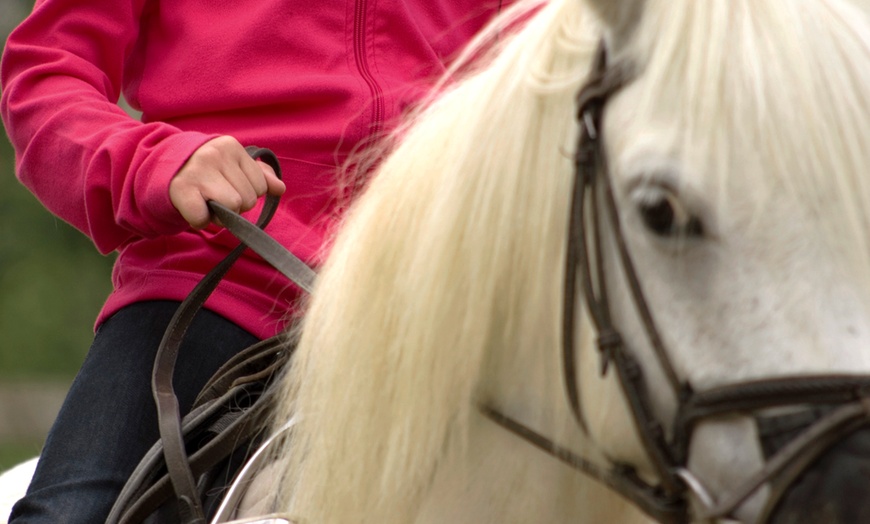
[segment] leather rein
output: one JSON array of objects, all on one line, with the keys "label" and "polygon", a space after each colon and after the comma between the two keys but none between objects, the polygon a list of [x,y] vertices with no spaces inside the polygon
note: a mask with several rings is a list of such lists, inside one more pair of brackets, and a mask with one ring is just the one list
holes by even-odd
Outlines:
[{"label": "leather rein", "polygon": [[[578,363],[575,357],[575,345],[578,284],[597,335],[596,345],[601,359],[601,376],[613,368],[630,409],[635,427],[658,480],[653,484],[641,478],[633,466],[615,462],[602,466],[583,457],[494,408],[481,405],[481,412],[494,422],[529,443],[614,490],[660,523],[677,524],[699,519],[734,519],[734,511],[766,485],[772,489],[757,522],[766,522],[789,487],[821,454],[850,434],[870,423],[870,377],[850,375],[818,375],[754,380],[697,392],[675,370],[641,287],[622,229],[607,164],[601,125],[607,100],[630,81],[628,68],[608,65],[606,48],[601,43],[589,78],[577,95],[577,115],[579,130],[575,155],[575,174],[569,220],[563,301],[562,357],[564,380],[568,401],[579,427],[588,435],[577,382]],[[693,431],[698,421],[724,415],[744,414],[757,417],[760,436],[765,437],[758,415],[764,410],[783,407],[795,408],[810,419],[800,434],[773,452],[762,468],[743,481],[735,490],[718,497],[708,492],[701,481],[687,469],[688,449]],[[667,431],[651,404],[643,370],[613,322],[605,279],[602,234],[605,220],[610,224],[619,262],[651,349],[678,403],[677,415]]]},{"label": "leather rein", "polygon": [[[256,225],[215,201],[207,202],[211,211],[242,243],[233,250],[201,280],[182,303],[168,325],[158,349],[152,373],[152,389],[157,409],[160,436],[163,446],[163,453],[170,480],[177,499],[181,520],[186,524],[204,524],[205,518],[203,507],[197,492],[197,483],[191,467],[191,460],[185,447],[180,411],[173,384],[173,379],[176,360],[186,333],[195,316],[222,279],[246,249],[250,248],[305,292],[311,292],[316,275],[312,269],[263,231],[277,209],[279,198],[268,194]],[[281,173],[279,162],[273,152],[265,148],[247,147],[247,151],[254,158],[268,163],[280,179]]]}]

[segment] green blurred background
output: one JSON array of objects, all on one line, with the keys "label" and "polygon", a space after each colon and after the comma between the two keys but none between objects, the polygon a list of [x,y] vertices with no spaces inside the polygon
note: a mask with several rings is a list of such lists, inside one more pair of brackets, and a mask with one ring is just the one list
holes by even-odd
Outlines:
[{"label": "green blurred background", "polygon": [[[46,211],[32,195],[19,184],[14,174],[14,155],[4,130],[0,143],[0,471],[38,453],[47,428],[90,343],[95,316],[111,288],[110,277],[112,258],[99,255],[86,237]],[[30,10],[34,0],[0,0],[0,33],[4,46],[9,32]]]}]

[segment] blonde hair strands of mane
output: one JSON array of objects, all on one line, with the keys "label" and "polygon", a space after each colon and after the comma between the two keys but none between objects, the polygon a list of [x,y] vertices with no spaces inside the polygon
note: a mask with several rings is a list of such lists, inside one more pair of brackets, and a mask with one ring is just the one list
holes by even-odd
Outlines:
[{"label": "blonde hair strands of mane", "polygon": [[[516,37],[508,39],[492,64],[447,91],[401,133],[401,142],[349,214],[323,269],[303,324],[298,351],[285,380],[277,425],[295,415],[299,420],[277,460],[285,473],[278,496],[283,508],[311,523],[411,523],[439,467],[462,454],[479,399],[521,404],[518,392],[526,382],[540,389],[538,395],[564,404],[556,363],[565,231],[575,132],[574,96],[588,69],[600,30],[580,0],[553,0],[542,7]],[[648,0],[638,31],[622,55],[631,56],[653,87],[640,94],[637,110],[679,115],[681,140],[707,137],[704,150],[691,153],[712,161],[724,193],[731,194],[726,173],[748,159],[768,163],[766,171],[786,188],[804,196],[812,210],[826,212],[826,227],[854,232],[856,257],[867,260],[868,182],[859,176],[870,159],[860,144],[870,131],[870,111],[862,94],[870,80],[867,12],[849,1],[794,2],[781,0]],[[557,420],[543,407],[527,423],[562,434],[571,420]],[[514,15],[542,3],[523,2]],[[828,203],[836,197],[847,204],[835,210]],[[763,185],[759,181],[758,206],[763,207]]]},{"label": "blonde hair strands of mane", "polygon": [[573,34],[587,23],[574,2],[551,4],[533,18],[517,41],[510,41],[491,67],[442,95],[405,133],[402,140],[353,209],[335,242],[303,324],[298,352],[286,381],[283,421],[298,412],[299,420],[282,458],[287,476],[282,486],[292,512],[311,522],[409,522],[438,464],[449,451],[460,452],[469,417],[487,386],[489,352],[511,347],[532,352],[557,345],[558,302],[574,133],[572,115],[575,90],[586,73],[595,44],[592,31]]}]

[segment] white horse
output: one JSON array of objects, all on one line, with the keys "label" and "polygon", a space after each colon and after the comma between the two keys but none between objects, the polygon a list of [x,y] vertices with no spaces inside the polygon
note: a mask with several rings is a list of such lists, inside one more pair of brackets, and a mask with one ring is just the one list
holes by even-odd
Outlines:
[{"label": "white horse", "polygon": [[[769,513],[776,522],[867,522],[868,455],[835,448],[821,466],[797,467],[816,438],[833,420],[812,418],[810,434],[773,448],[786,451],[768,460],[763,449],[767,424],[804,416],[813,400],[793,378],[811,376],[809,384],[866,382],[870,368],[870,3],[853,0],[551,0],[529,15],[514,38],[500,37],[501,49],[491,63],[444,93],[400,135],[400,142],[349,215],[320,274],[302,329],[298,350],[286,379],[278,420],[297,419],[275,466],[282,474],[276,507],[303,523],[425,523],[638,522],[647,519],[622,498],[492,421],[479,407],[491,407],[605,469],[616,463],[633,465],[640,480],[658,486],[670,474],[688,484],[692,518],[762,520]],[[610,64],[623,70],[626,83],[606,100],[601,134],[621,233],[667,357],[659,358],[629,285],[613,221],[602,211],[602,262],[613,321],[644,373],[647,406],[670,440],[681,401],[669,385],[672,380],[700,394],[733,384],[732,397],[764,387],[796,386],[794,407],[751,399],[749,409],[728,408],[695,424],[679,473],[657,467],[642,439],[613,368],[602,378],[588,308],[578,312],[579,408],[587,430],[578,423],[564,392],[560,333],[567,231],[578,131],[575,96],[588,77],[602,37]],[[781,498],[777,479],[789,469],[798,480],[785,483]],[[867,435],[860,431],[852,435],[859,449]],[[605,188],[585,198],[606,200]]]},{"label": "white horse", "polygon": [[4,472],[0,477],[0,523],[6,524],[9,514],[14,503],[24,495],[31,478],[36,465],[37,459],[33,458],[14,467]]},{"label": "white horse", "polygon": [[[670,492],[678,478],[693,521],[870,522],[863,495],[868,477],[867,431],[838,432],[842,425],[866,423],[864,405],[827,394],[852,381],[859,385],[847,397],[864,398],[870,364],[870,181],[865,175],[870,159],[870,4],[854,0],[529,0],[506,16],[523,26],[512,38],[495,30],[481,38],[500,48],[489,63],[444,92],[399,135],[399,143],[349,214],[320,273],[276,414],[276,430],[295,420],[270,469],[279,473],[272,509],[300,523],[430,523],[647,522],[650,518],[616,493],[499,424],[481,408],[497,411],[558,445],[558,456],[617,485],[629,478]],[[598,303],[578,299],[576,346],[578,395],[565,394],[562,321],[567,242],[578,136],[605,138],[597,177],[608,182],[583,198],[588,206],[600,201],[601,259],[592,241],[592,262],[578,266],[579,281],[590,271],[594,297],[600,297],[603,271],[613,324],[629,350],[614,349]],[[711,390],[731,400],[753,392],[743,408],[730,406],[700,418],[687,435],[686,455],[663,465],[635,418],[646,414],[663,424],[665,442],[674,446],[682,426],[675,418],[712,399]],[[594,107],[577,123],[575,96],[589,78],[601,39],[606,43],[608,71],[623,71],[620,83],[606,82],[603,123]],[[646,384],[640,409],[626,401],[624,356],[636,358]],[[770,426],[809,417],[807,432],[770,447]],[[758,384],[778,394],[794,389],[794,406],[759,399]],[[834,407],[819,414],[805,408],[816,400],[802,384],[809,384]],[[595,340],[600,333],[612,353],[603,376]],[[605,474],[615,464],[632,465],[637,475]],[[812,445],[821,440],[841,441],[828,452]],[[613,218],[607,212],[610,187],[615,205]],[[655,330],[650,325],[640,303],[648,304]],[[642,299],[630,287],[636,273]]]}]

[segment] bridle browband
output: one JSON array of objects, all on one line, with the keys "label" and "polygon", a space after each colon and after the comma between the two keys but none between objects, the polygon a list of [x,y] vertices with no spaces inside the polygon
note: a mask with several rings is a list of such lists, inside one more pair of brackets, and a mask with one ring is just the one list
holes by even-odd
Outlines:
[{"label": "bridle browband", "polygon": [[[770,487],[770,495],[756,522],[766,522],[789,487],[823,452],[858,429],[870,425],[870,377],[863,375],[824,375],[787,377],[749,381],[696,393],[677,373],[665,347],[641,287],[621,226],[604,151],[601,125],[607,100],[631,80],[627,67],[608,66],[606,48],[601,43],[589,78],[577,95],[578,136],[575,157],[575,174],[568,228],[563,310],[563,373],[569,405],[582,431],[588,433],[577,384],[578,365],[575,356],[578,275],[588,315],[596,331],[602,376],[613,368],[633,417],[633,422],[659,483],[652,484],[642,479],[631,465],[612,463],[603,467],[569,450],[491,406],[481,406],[482,413],[500,426],[614,490],[659,522],[677,524],[691,521],[689,500],[694,499],[699,519],[730,519],[739,506],[766,485]],[[800,407],[798,413],[809,417],[805,430],[772,453],[765,465],[731,492],[715,498],[687,468],[688,449],[694,428],[699,421],[717,416],[740,414],[756,416],[765,409]],[[650,403],[643,370],[613,322],[605,279],[602,236],[604,220],[608,221],[629,291],[654,355],[679,405],[670,432],[666,431]],[[761,438],[766,436],[759,421]]]}]

